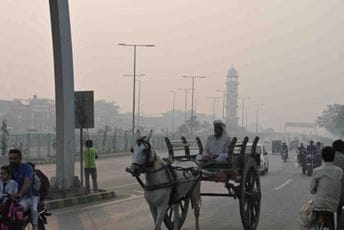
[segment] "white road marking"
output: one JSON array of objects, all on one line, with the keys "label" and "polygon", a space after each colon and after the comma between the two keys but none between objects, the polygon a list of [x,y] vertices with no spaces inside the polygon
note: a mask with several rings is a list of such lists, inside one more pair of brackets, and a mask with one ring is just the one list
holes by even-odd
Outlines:
[{"label": "white road marking", "polygon": [[275,188],[276,191],[279,190],[288,184],[293,180],[291,179],[287,180],[286,182]]}]

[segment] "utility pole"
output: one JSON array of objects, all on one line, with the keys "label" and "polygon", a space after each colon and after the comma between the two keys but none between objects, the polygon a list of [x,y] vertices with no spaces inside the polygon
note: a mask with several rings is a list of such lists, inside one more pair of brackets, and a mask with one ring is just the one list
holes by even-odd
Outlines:
[{"label": "utility pole", "polygon": [[181,76],[184,78],[192,78],[192,99],[191,114],[191,136],[193,136],[193,128],[194,116],[193,111],[194,113],[194,82],[195,78],[207,78],[204,76]]}]

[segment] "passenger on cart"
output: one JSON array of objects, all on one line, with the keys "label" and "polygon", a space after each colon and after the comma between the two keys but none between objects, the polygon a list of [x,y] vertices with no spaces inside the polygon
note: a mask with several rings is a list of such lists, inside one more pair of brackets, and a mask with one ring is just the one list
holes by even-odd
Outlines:
[{"label": "passenger on cart", "polygon": [[205,154],[203,157],[204,160],[211,159],[213,159],[217,161],[226,161],[228,157],[228,148],[230,144],[231,139],[228,136],[225,129],[226,126],[222,120],[216,120],[213,122],[214,128],[214,134],[209,136],[206,143],[205,150]]}]

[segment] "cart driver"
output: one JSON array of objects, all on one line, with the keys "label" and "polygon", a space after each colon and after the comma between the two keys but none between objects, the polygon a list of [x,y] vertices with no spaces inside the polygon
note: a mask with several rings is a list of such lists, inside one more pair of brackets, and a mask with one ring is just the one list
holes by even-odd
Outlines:
[{"label": "cart driver", "polygon": [[227,159],[228,155],[228,147],[230,144],[230,139],[227,135],[226,131],[225,130],[225,125],[223,121],[221,120],[216,120],[213,122],[214,128],[214,134],[209,136],[206,143],[205,150],[205,159],[214,159],[218,161],[224,161]]}]

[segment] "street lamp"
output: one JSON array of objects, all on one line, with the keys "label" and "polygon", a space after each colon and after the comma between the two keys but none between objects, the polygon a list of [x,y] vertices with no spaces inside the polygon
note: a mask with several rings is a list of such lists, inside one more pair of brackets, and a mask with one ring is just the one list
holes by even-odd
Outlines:
[{"label": "street lamp", "polygon": [[259,107],[265,105],[263,104],[256,104],[257,108],[256,115],[256,134],[258,134],[258,130],[259,116]]},{"label": "street lamp", "polygon": [[225,108],[225,104],[226,90],[215,90],[218,92],[223,92],[223,98],[222,113],[222,119],[224,122],[225,119],[224,118]]},{"label": "street lamp", "polygon": [[174,129],[175,115],[175,90],[171,90],[169,91],[173,93],[173,97],[172,112],[172,134],[174,133]]},{"label": "street lamp", "polygon": [[212,105],[213,111],[213,121],[216,120],[216,100],[220,99],[220,97],[209,97],[207,98],[213,99],[213,107]]},{"label": "street lamp", "polygon": [[193,134],[193,118],[194,120],[193,116],[194,100],[194,79],[197,78],[207,78],[204,76],[181,76],[184,78],[192,78],[192,104],[191,108],[192,106],[191,111],[191,137]]},{"label": "street lamp", "polygon": [[[139,83],[138,98],[137,116],[137,125],[139,128],[140,124],[140,113],[141,97],[141,80],[139,79],[135,80]],[[136,77],[139,77],[146,76],[145,74],[137,74]],[[122,75],[128,77],[133,77],[133,75]]]},{"label": "street lamp", "polygon": [[118,43],[119,46],[125,46],[134,47],[134,57],[133,74],[133,105],[132,122],[132,135],[136,134],[135,133],[135,99],[136,81],[136,48],[139,47],[154,47],[156,46],[152,44],[148,44],[142,45],[144,44],[137,45],[139,44],[134,44]]},{"label": "street lamp", "polygon": [[176,90],[183,90],[185,93],[185,124],[187,120],[187,91],[192,89],[184,88],[179,88]]},{"label": "street lamp", "polygon": [[242,125],[242,133],[244,133],[244,122],[245,108],[245,100],[247,99],[251,99],[248,97],[241,97],[242,101],[242,115],[241,119]]}]

